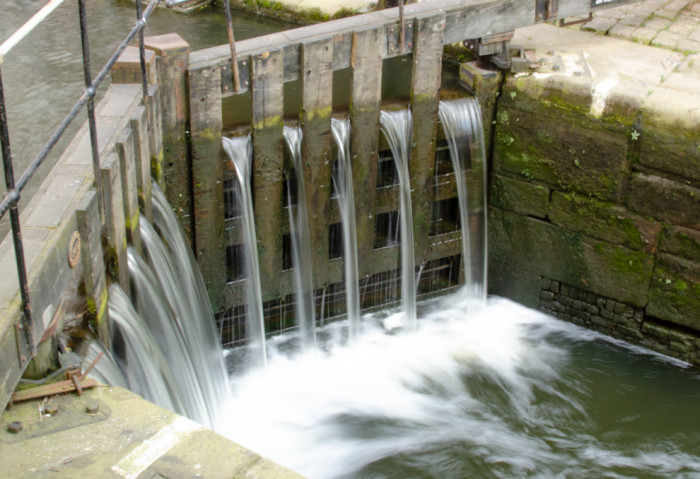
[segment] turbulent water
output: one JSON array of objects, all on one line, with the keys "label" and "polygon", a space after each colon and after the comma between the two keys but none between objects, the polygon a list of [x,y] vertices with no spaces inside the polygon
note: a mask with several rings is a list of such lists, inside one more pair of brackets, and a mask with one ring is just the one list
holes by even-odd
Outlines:
[{"label": "turbulent water", "polygon": [[333,323],[318,334],[325,342],[324,351],[299,353],[290,349],[288,335],[269,341],[270,354],[268,368],[233,378],[234,401],[229,413],[228,437],[311,478],[465,478],[469,477],[616,478],[700,478],[700,375],[669,360],[610,340],[502,299],[491,299],[480,313],[465,316],[469,296],[462,293],[419,306],[419,330],[414,333],[388,335],[378,326],[379,316],[365,316],[362,339],[345,345],[344,323]]}]

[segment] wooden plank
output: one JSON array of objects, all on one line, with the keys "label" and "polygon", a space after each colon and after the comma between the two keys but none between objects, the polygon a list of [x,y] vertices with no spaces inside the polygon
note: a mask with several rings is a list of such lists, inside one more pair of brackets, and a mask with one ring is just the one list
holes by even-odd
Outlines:
[{"label": "wooden plank", "polygon": [[[405,6],[405,21],[412,22],[416,19],[444,13],[446,22],[442,40],[443,45],[505,32],[537,23],[535,16],[535,1],[509,0],[444,0],[409,4]],[[284,49],[285,60],[284,82],[300,79],[299,53],[298,44],[305,42],[333,38],[335,42],[333,69],[349,68],[352,54],[351,44],[354,31],[367,28],[388,29],[396,26],[398,19],[398,8],[392,8],[291,30],[237,42],[237,50],[240,58],[263,53],[267,51]],[[631,3],[636,0],[621,0],[593,7],[590,0],[559,0],[558,18],[586,15],[590,12]],[[190,56],[190,63],[198,68],[208,65],[230,65],[230,47],[226,44],[194,52]],[[390,52],[383,48],[383,59],[402,55],[399,49]]]},{"label": "wooden plank", "polygon": [[139,252],[142,252],[142,247],[139,223],[139,211],[136,166],[134,137],[131,129],[127,127],[118,139],[115,147],[119,158],[122,181],[122,186],[125,218],[126,222],[127,237],[132,246]]},{"label": "wooden plank", "polygon": [[283,74],[284,60],[282,50],[273,50],[250,57],[252,81],[252,129],[254,160],[253,166],[256,228],[263,300],[279,297],[279,279],[282,269],[282,240],[281,219],[282,213],[283,131]]},{"label": "wooden plank", "polygon": [[152,36],[145,39],[146,48],[155,52],[157,56],[158,83],[161,91],[169,93],[160,95],[163,147],[162,171],[164,191],[186,233],[189,241],[193,242],[192,203],[190,192],[192,181],[192,171],[188,153],[187,129],[188,113],[187,70],[189,59],[190,45],[178,35],[173,33],[162,35]]},{"label": "wooden plank", "polygon": [[412,191],[415,261],[417,265],[425,262],[430,229],[434,184],[435,151],[438,117],[439,90],[441,83],[442,51],[442,40],[445,23],[445,14],[438,14],[416,19],[414,25],[414,46],[411,97],[411,109],[413,116],[413,143],[409,170]]},{"label": "wooden plank", "polygon": [[137,108],[130,120],[130,124],[134,137],[137,182],[139,201],[144,215],[150,221],[152,220],[151,177],[151,168],[149,138],[146,108],[142,106]]},{"label": "wooden plank", "polygon": [[101,178],[102,193],[104,200],[104,213],[107,235],[107,242],[110,250],[109,254],[112,258],[112,274],[116,274],[116,278],[124,291],[129,292],[129,280],[127,254],[127,244],[122,187],[119,160],[116,154],[112,153],[102,162],[100,174]]},{"label": "wooden plank", "polygon": [[221,141],[222,129],[221,78],[219,69],[214,66],[202,69],[189,71],[190,117],[190,128],[192,155],[192,177],[194,228],[194,246],[197,259],[205,281],[212,305],[215,311],[220,311],[224,303],[224,289],[226,282],[223,195],[223,168],[224,154]]},{"label": "wooden plank", "polygon": [[332,137],[331,128],[333,73],[333,38],[327,38],[317,42],[302,44],[301,57],[303,73],[302,82],[302,111],[300,116],[303,136],[302,143],[302,155],[304,166],[303,176],[306,187],[306,199],[312,256],[312,267],[315,290],[328,283],[328,222],[330,206],[332,151],[331,143]]},{"label": "wooden plank", "polygon": [[374,209],[376,190],[377,162],[379,135],[379,120],[381,105],[382,59],[381,53],[384,40],[384,27],[378,27],[354,32],[353,37],[351,64],[351,86],[350,107],[352,168],[355,200],[358,258],[360,279],[370,273],[374,239]]},{"label": "wooden plank", "polygon": [[103,251],[101,241],[101,225],[96,190],[89,190],[76,210],[78,229],[81,239],[80,252],[88,315],[96,322],[98,335],[103,344],[111,344],[108,309],[107,305],[108,295],[105,274]]}]

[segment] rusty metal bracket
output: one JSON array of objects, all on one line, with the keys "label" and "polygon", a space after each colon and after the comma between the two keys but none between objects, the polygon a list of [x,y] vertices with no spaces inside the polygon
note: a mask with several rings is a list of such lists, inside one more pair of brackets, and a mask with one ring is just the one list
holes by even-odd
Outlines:
[{"label": "rusty metal bracket", "polygon": [[86,377],[105,353],[101,352],[87,368],[83,372],[78,368],[72,368],[66,371],[66,380],[13,392],[11,399],[12,403],[70,392],[77,391],[78,395],[82,395],[83,389],[97,386],[97,381],[91,378],[87,379]]},{"label": "rusty metal bracket", "polygon": [[558,23],[559,28],[560,27],[565,27],[586,23],[592,21],[593,17],[593,13],[591,11],[586,18],[574,20],[567,22],[566,19],[560,19]]},{"label": "rusty metal bracket", "polygon": [[26,340],[26,335],[24,332],[24,326],[23,313],[20,313],[20,318],[16,321],[14,325],[16,342],[17,346],[18,359],[22,370],[24,370],[24,368],[31,357],[31,352],[28,344]]},{"label": "rusty metal bracket", "polygon": [[548,20],[558,15],[558,0],[535,0],[535,22],[543,22]]}]

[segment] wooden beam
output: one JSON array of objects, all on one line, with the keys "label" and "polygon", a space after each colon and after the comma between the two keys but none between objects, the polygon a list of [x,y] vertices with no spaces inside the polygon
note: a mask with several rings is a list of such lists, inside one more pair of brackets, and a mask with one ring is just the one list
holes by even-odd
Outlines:
[{"label": "wooden beam", "polygon": [[[388,32],[394,27],[394,34],[398,35],[399,8],[392,8],[258,37],[237,42],[242,83],[241,93],[247,90],[245,86],[247,67],[241,62],[248,56],[261,54],[267,51],[283,50],[285,58],[283,76],[285,82],[300,79],[300,43],[332,38],[335,44],[333,70],[349,68],[351,60],[351,48],[353,32],[367,28],[382,29]],[[405,22],[441,14],[445,14],[445,25],[442,40],[444,45],[506,32],[537,23],[535,0],[444,0],[409,4],[405,6]],[[617,0],[594,7],[590,0],[559,0],[557,14],[548,20],[584,15],[590,12],[635,2],[635,0]],[[225,44],[190,53],[190,64],[197,68],[208,65],[225,66],[230,70],[230,46]],[[398,47],[392,51],[380,44],[382,58],[389,58],[403,54]],[[408,44],[405,53],[409,53],[413,50]],[[230,89],[224,95],[234,95]]]},{"label": "wooden beam", "polygon": [[221,141],[222,131],[222,107],[220,81],[220,69],[212,67],[189,71],[189,100],[190,128],[192,155],[192,179],[194,222],[194,243],[195,253],[206,283],[212,305],[215,311],[219,311],[224,305],[224,289],[226,282],[224,231],[223,188],[223,167],[224,155]]},{"label": "wooden beam", "polygon": [[331,171],[332,157],[331,136],[331,125],[333,78],[333,38],[327,38],[319,41],[302,44],[301,57],[303,74],[302,79],[302,102],[301,123],[303,135],[302,143],[303,173],[305,185],[309,230],[313,260],[312,268],[315,289],[326,285],[328,280],[328,221],[330,209]]},{"label": "wooden beam", "polygon": [[359,271],[360,278],[370,273],[372,263],[370,259],[373,251],[374,237],[374,207],[376,191],[377,162],[379,134],[379,120],[381,105],[382,63],[382,44],[384,40],[384,27],[354,31],[353,36],[351,63],[351,85],[350,112],[351,132],[350,147],[352,158],[353,186],[355,197],[357,240]]},{"label": "wooden beam", "polygon": [[434,187],[435,145],[438,117],[439,90],[441,84],[442,50],[443,34],[445,26],[445,14],[440,13],[416,19],[414,25],[412,82],[411,93],[411,109],[413,116],[413,143],[409,168],[412,193],[415,257],[415,264],[419,265],[426,261],[426,257],[430,228]]},{"label": "wooden beam", "polygon": [[282,267],[282,240],[281,217],[283,213],[282,202],[283,142],[283,74],[284,58],[282,49],[264,52],[250,57],[252,87],[252,133],[254,157],[253,169],[254,201],[262,292],[264,300],[278,297]]}]

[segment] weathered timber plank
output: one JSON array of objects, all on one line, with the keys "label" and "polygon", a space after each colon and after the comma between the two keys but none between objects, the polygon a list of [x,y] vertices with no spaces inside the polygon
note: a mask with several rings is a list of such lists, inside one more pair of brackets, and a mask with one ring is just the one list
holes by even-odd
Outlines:
[{"label": "weathered timber plank", "polygon": [[127,127],[119,138],[115,146],[119,158],[120,168],[120,173],[122,178],[124,211],[128,239],[131,244],[138,252],[142,252],[142,247],[139,223],[139,210],[135,152],[134,137],[131,129]]},{"label": "weathered timber plank", "polygon": [[192,182],[192,170],[188,155],[187,129],[188,111],[187,73],[190,51],[190,45],[178,35],[174,33],[148,37],[144,40],[146,48],[155,52],[157,57],[158,84],[161,92],[160,99],[163,146],[162,177],[165,184],[161,184],[168,200],[182,225],[190,242],[192,242],[192,204],[189,192]]},{"label": "weathered timber plank", "polygon": [[[444,0],[410,4],[405,6],[405,22],[411,22],[417,18],[444,13],[446,22],[443,37],[443,45],[509,31],[537,23],[535,16],[535,1],[509,0]],[[268,35],[236,42],[239,59],[273,50],[284,49],[285,61],[284,82],[298,79],[300,74],[298,44],[304,41],[316,41],[326,38],[334,38],[335,43],[333,69],[349,68],[351,59],[352,31],[369,27],[389,29],[398,23],[398,8],[392,8]],[[549,20],[587,14],[591,10],[595,11],[634,2],[636,0],[621,0],[592,8],[590,0],[560,0],[557,16]],[[198,68],[208,65],[222,65],[230,63],[230,47],[226,44],[194,52],[190,56],[190,63]],[[403,54],[398,49],[388,51],[382,47],[383,58],[389,58]],[[412,51],[408,47],[404,53]],[[241,92],[248,91],[242,87]]]},{"label": "weathered timber plank", "polygon": [[133,132],[135,148],[136,173],[139,201],[144,215],[150,222],[152,219],[151,180],[150,150],[147,117],[147,111],[145,107],[141,106],[135,111],[130,120],[130,126]]},{"label": "weathered timber plank", "polygon": [[357,240],[359,271],[360,278],[370,273],[374,239],[374,219],[373,215],[376,191],[377,161],[377,147],[379,139],[379,120],[381,104],[381,90],[382,68],[381,45],[384,41],[384,27],[378,27],[354,32],[351,62],[351,87],[350,108],[351,136],[350,140],[352,160],[353,184],[355,197]]},{"label": "weathered timber plank", "polygon": [[284,62],[282,50],[276,50],[250,57],[252,81],[252,131],[254,158],[253,166],[256,228],[263,300],[278,298],[279,276],[282,270],[282,235],[281,231],[282,201],[283,141],[283,72]]},{"label": "weathered timber plank", "polygon": [[219,69],[215,67],[189,71],[190,99],[190,128],[192,152],[192,179],[194,223],[194,244],[197,259],[205,280],[213,308],[216,312],[223,306],[224,290],[226,282],[224,231],[223,188],[223,168],[224,154],[221,141],[222,129],[221,79]]},{"label": "weathered timber plank", "polygon": [[434,189],[435,146],[438,118],[438,95],[441,83],[442,51],[442,40],[445,23],[445,15],[440,13],[426,17],[416,18],[414,26],[414,46],[411,97],[411,109],[413,117],[413,142],[409,168],[412,193],[415,257],[416,265],[425,262],[430,229],[432,205]]},{"label": "weathered timber plank", "polygon": [[76,210],[76,215],[79,233],[81,238],[80,249],[83,277],[87,302],[87,312],[94,321],[97,327],[97,332],[100,339],[105,345],[111,344],[107,303],[108,297],[104,265],[103,251],[101,241],[101,224],[99,216],[98,201],[95,190],[91,190],[85,196]]},{"label": "weathered timber plank", "polygon": [[303,176],[306,187],[306,199],[312,255],[312,267],[315,289],[327,284],[328,242],[328,222],[330,207],[332,138],[331,131],[333,64],[333,38],[328,38],[317,42],[302,44],[302,102],[301,123],[303,136],[302,141],[302,155],[304,166]]},{"label": "weathered timber plank", "polygon": [[113,260],[112,272],[114,275],[116,267],[116,278],[124,291],[129,292],[129,281],[127,255],[127,244],[122,187],[119,160],[116,154],[112,152],[101,164],[101,184],[104,201],[104,212],[107,235],[107,243],[110,250],[110,255]]}]

